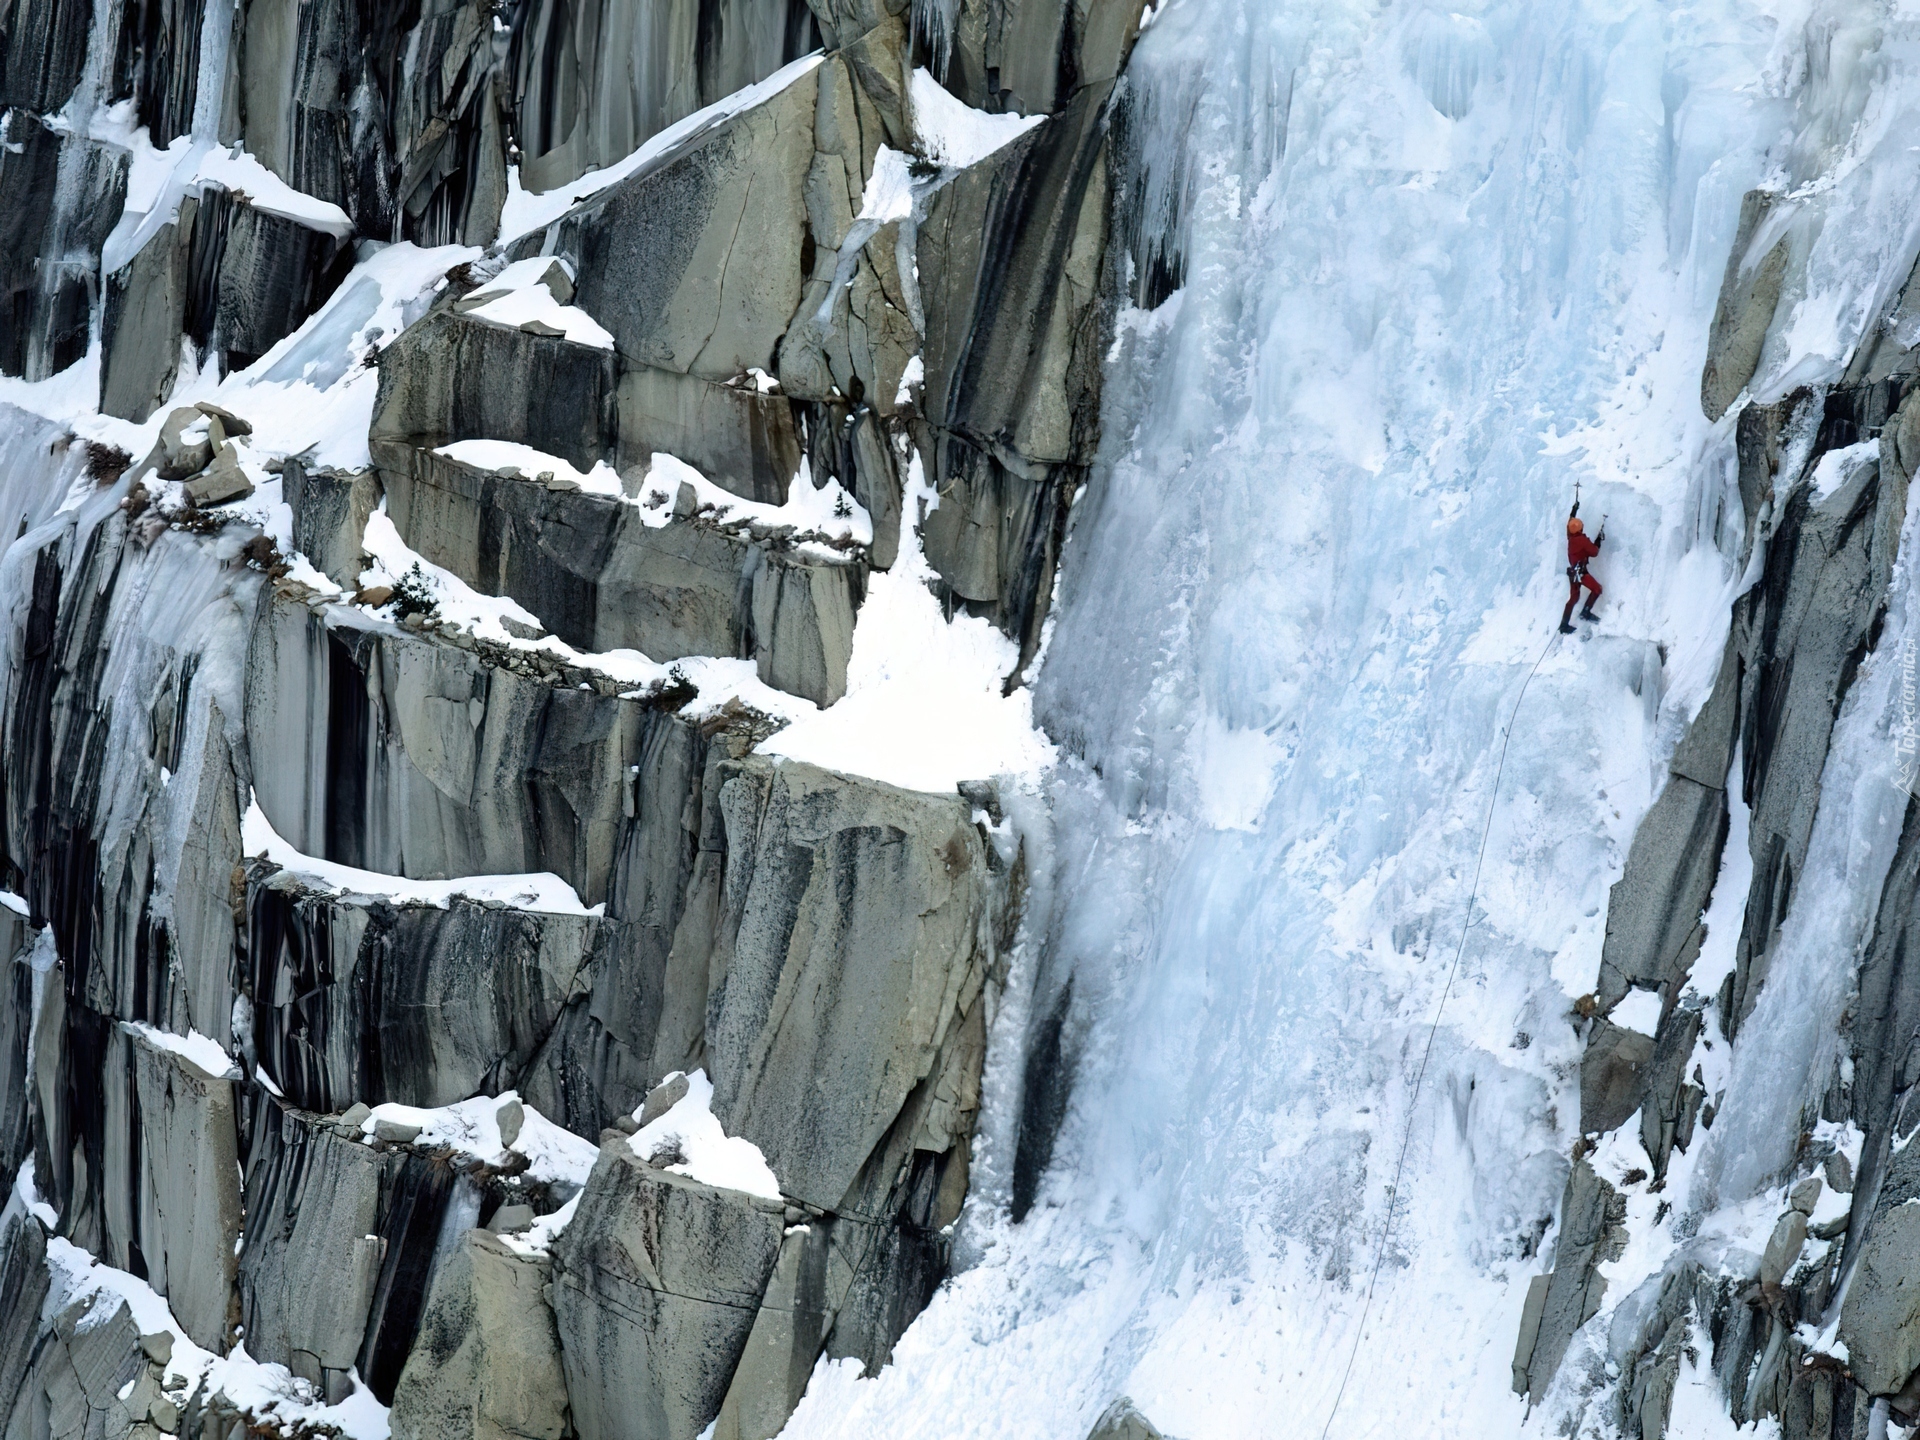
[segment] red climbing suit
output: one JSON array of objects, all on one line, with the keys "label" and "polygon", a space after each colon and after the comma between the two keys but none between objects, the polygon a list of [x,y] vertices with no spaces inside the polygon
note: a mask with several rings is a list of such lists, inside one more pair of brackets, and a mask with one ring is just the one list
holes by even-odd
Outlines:
[{"label": "red climbing suit", "polygon": [[1569,596],[1563,618],[1563,625],[1568,621],[1583,585],[1589,592],[1585,608],[1590,610],[1593,603],[1602,593],[1602,585],[1586,571],[1586,564],[1600,553],[1600,546],[1581,531],[1569,530],[1567,537],[1567,547],[1569,566]]}]

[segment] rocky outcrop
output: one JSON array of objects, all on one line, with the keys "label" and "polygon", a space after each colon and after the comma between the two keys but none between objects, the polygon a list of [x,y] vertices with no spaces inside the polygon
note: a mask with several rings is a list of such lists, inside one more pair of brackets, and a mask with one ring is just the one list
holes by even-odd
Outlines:
[{"label": "rocky outcrop", "polygon": [[943,79],[950,90],[976,108],[1029,115],[1056,112],[1066,107],[1082,89],[1104,86],[1117,78],[1137,33],[1144,6],[1129,3],[1107,5],[1084,0],[1063,4],[1042,0],[963,0],[952,8],[952,21],[945,37],[946,63]]},{"label": "rocky outcrop", "polygon": [[108,413],[143,421],[173,388],[182,334],[194,343],[203,365],[212,360],[222,372],[244,369],[300,326],[332,293],[352,266],[353,251],[343,236],[270,211],[218,185],[209,184],[181,200],[176,222],[163,227],[108,283],[102,327],[101,408]]},{"label": "rocky outcrop", "polygon": [[366,526],[381,497],[377,476],[370,470],[341,471],[330,467],[310,467],[298,456],[285,459],[282,475],[282,492],[291,512],[294,546],[323,574],[350,592],[356,590],[364,566],[363,545]]},{"label": "rocky outcrop", "polygon": [[[790,1194],[825,1210],[869,1199],[856,1186],[887,1140],[942,1155],[969,1126],[977,1097],[941,1066],[960,1047],[992,954],[989,863],[962,799],[937,805],[877,783],[853,786],[812,767],[748,761],[724,771],[719,801],[729,843],[712,955],[707,1046],[715,1083],[715,1110],[729,1129],[759,1145]],[[888,1135],[915,1110],[917,1136]],[[828,1066],[834,1076],[824,1105],[819,1079]],[[903,1152],[880,1162],[895,1170],[910,1162]]]},{"label": "rocky outcrop", "polygon": [[105,1440],[153,1440],[180,1427],[179,1409],[163,1387],[162,1368],[142,1345],[143,1338],[125,1299],[100,1291],[78,1295],[43,1317],[41,1305],[51,1300],[44,1241],[37,1222],[23,1216],[15,1219],[0,1238],[0,1276],[7,1278],[4,1352],[0,1350],[0,1403],[6,1406],[8,1433],[69,1437],[98,1436]]},{"label": "rocky outcrop", "polygon": [[[170,1045],[158,1031],[122,1026],[126,1069],[131,1070],[131,1113],[121,1117],[120,1086],[107,1086],[106,1119],[110,1140],[124,1132],[132,1153],[123,1159],[110,1142],[104,1154],[105,1174],[100,1189],[107,1222],[102,1250],[124,1268],[140,1274],[166,1299],[178,1322],[197,1343],[217,1352],[225,1348],[233,1305],[235,1254],[241,1223],[235,1075],[228,1068],[216,1073]],[[122,1179],[131,1182],[126,1216],[116,1216]]]},{"label": "rocky outcrop", "polygon": [[[917,542],[944,576],[942,599],[1035,638],[1069,501],[1092,456],[1112,96],[1139,8],[962,7],[950,36],[916,35],[904,7],[650,3],[639,6],[288,3],[127,0],[94,13],[20,0],[0,18],[3,370],[50,375],[98,347],[100,409],[159,432],[143,460],[0,410],[0,884],[0,1168],[33,1174],[0,1248],[4,1396],[21,1434],[231,1438],[300,1426],[197,1376],[156,1395],[167,1343],[129,1328],[151,1305],[225,1367],[285,1366],[301,1405],[369,1389],[400,1435],[772,1437],[824,1355],[877,1371],[943,1278],[968,1179],[991,999],[1017,910],[1018,858],[974,817],[993,787],[927,795],[752,753],[777,723],[682,677],[632,685],[630,656],[752,658],[764,683],[827,707],[841,700],[869,579]],[[169,411],[181,379],[241,371],[313,319],[374,241],[478,245],[417,299],[390,292],[391,255],[302,342],[392,305],[402,333],[362,328],[340,355],[271,383],[374,391],[370,433],[282,456],[246,420],[247,381]],[[760,1195],[723,1189],[626,1143],[664,1076],[710,1075],[712,1120],[770,1167]],[[360,585],[372,546],[388,566],[397,534],[425,563],[519,605],[482,639],[443,577]],[[1050,119],[984,158],[945,156],[950,95]],[[124,208],[127,159],[96,123],[112,103],[182,164]],[[584,1191],[512,1146],[558,1126],[604,1140]],[[582,198],[547,225],[496,244],[507,197],[575,184]],[[472,440],[527,446],[554,469],[496,466],[439,452]],[[944,492],[933,524],[905,501],[923,479]],[[670,459],[700,474],[652,503]],[[472,1147],[445,1117],[478,1102]],[[916,61],[949,73],[944,103]]]},{"label": "rocky outcrop", "polygon": [[[386,1098],[426,1106],[517,1085],[544,1112],[586,1131],[630,1111],[665,1070],[705,1063],[721,1085],[717,1113],[788,1172],[763,1270],[740,1288],[736,1339],[675,1404],[707,1423],[728,1399],[750,1429],[784,1419],[821,1352],[879,1365],[940,1280],[962,1197],[985,1038],[982,994],[1004,936],[1007,873],[959,796],[943,799],[748,756],[753,724],[698,721],[600,680],[578,689],[562,666],[439,627],[389,625],[290,583],[218,564],[219,538],[165,530],[150,544],[109,492],[8,560],[34,581],[17,621],[6,704],[15,735],[9,847],[35,919],[14,925],[17,950],[47,917],[46,971],[17,963],[16,1000],[33,1026],[36,1172],[65,1233],[162,1290],[201,1343],[220,1348],[240,1322],[253,1358],[278,1363],[337,1398],[355,1369],[381,1398],[394,1395],[420,1332],[443,1232],[477,1222],[496,1177],[412,1146],[344,1137],[327,1113]],[[239,868],[243,777],[267,820],[306,853],[396,876],[558,872],[605,915],[532,912],[483,901],[404,902],[319,884],[259,859]],[[131,768],[90,766],[109,661],[148,677],[144,706],[114,715]],[[153,1023],[238,1051],[260,1083],[200,1070]],[[809,1227],[771,1293],[788,1207]],[[151,464],[188,466],[192,424],[181,422]],[[203,673],[192,658],[217,641],[244,666]],[[736,1377],[734,1360],[757,1333],[759,1362]],[[157,968],[150,949],[160,935],[177,959]],[[245,1163],[245,1222],[230,1178]]]},{"label": "rocky outcrop", "polygon": [[448,306],[415,323],[381,357],[381,381],[369,445],[377,462],[390,469],[405,470],[405,446],[430,448],[461,440],[483,438],[519,443],[558,457],[583,470],[612,455],[614,440],[613,402],[618,379],[614,355],[607,350],[466,315]]},{"label": "rocky outcrop", "polygon": [[1100,1416],[1088,1436],[1088,1440],[1165,1440],[1163,1434],[1138,1410],[1130,1399],[1123,1397],[1109,1406]]},{"label": "rocky outcrop", "polygon": [[588,653],[630,648],[662,661],[697,655],[752,658],[766,683],[827,706],[844,695],[856,614],[866,588],[866,565],[857,554],[842,557],[817,544],[794,546],[789,537],[721,526],[692,511],[691,496],[666,518],[622,497],[582,492],[569,481],[488,471],[420,448],[396,454],[383,448],[383,478],[393,520],[408,544],[486,593],[508,595],[536,611],[561,639]]},{"label": "rocky outcrop", "polygon": [[589,990],[596,968],[617,973],[620,923],[595,916],[541,913],[457,898],[444,906],[328,892],[264,861],[249,865],[247,957],[256,1061],[292,1103],[316,1111],[342,1110],[355,1101],[433,1106],[523,1087],[566,1005]]},{"label": "rocky outcrop", "polygon": [[0,20],[0,109],[13,107],[41,114],[59,109],[78,82],[85,63],[91,16],[86,7],[63,4],[58,0],[18,0]]},{"label": "rocky outcrop", "polygon": [[396,1385],[391,1416],[392,1432],[403,1440],[560,1440],[569,1433],[568,1407],[558,1339],[547,1299],[550,1267],[546,1256],[519,1254],[486,1231],[474,1229],[457,1238],[436,1272],[417,1340]]},{"label": "rocky outcrop", "polygon": [[575,1429],[583,1440],[694,1440],[719,1411],[782,1243],[782,1203],[701,1184],[667,1170],[654,1170],[618,1135],[604,1145],[574,1219],[555,1246],[553,1300]]},{"label": "rocky outcrop", "polygon": [[1597,1271],[1598,1264],[1618,1258],[1626,1243],[1624,1198],[1583,1160],[1572,1166],[1561,1210],[1553,1271],[1532,1283],[1522,1327],[1521,1346],[1514,1359],[1515,1390],[1526,1393],[1531,1404],[1541,1402],[1576,1330],[1598,1312],[1607,1282]]},{"label": "rocky outcrop", "polygon": [[[1796,895],[1821,797],[1833,727],[1860,667],[1877,644],[1918,447],[1911,440],[1920,415],[1908,392],[1919,368],[1889,327],[1907,303],[1903,290],[1838,385],[1742,408],[1733,424],[1743,538],[1721,537],[1759,577],[1736,601],[1716,686],[1675,749],[1665,790],[1641,823],[1609,903],[1606,933],[1582,1064],[1582,1132],[1613,1130],[1635,1115],[1656,1188],[1672,1160],[1714,1116],[1698,1046],[1740,1041]],[[1819,1181],[1804,1183],[1763,1243],[1747,1288],[1693,1284],[1679,1267],[1639,1340],[1615,1336],[1614,1353],[1633,1357],[1633,1379],[1620,1390],[1621,1422],[1662,1434],[1685,1335],[1707,1332],[1732,1416],[1741,1425],[1774,1415],[1796,1439],[1863,1424],[1869,1397],[1899,1391],[1919,1362],[1905,1356],[1900,1292],[1886,1280],[1902,1263],[1896,1205],[1920,1191],[1920,1176],[1892,1154],[1913,1028],[1920,1013],[1920,992],[1905,976],[1917,825],[1911,805],[1859,974],[1859,995],[1849,1018],[1850,1063],[1819,1104],[1823,1120],[1852,1120],[1865,1135],[1857,1183],[1844,1156],[1801,1135],[1793,1173],[1837,1159],[1854,1193],[1877,1198],[1816,1226],[1807,1218]],[[1753,379],[1791,257],[1789,242],[1768,221],[1773,197],[1748,196],[1719,303],[1702,390],[1707,414],[1718,419]],[[1535,1280],[1515,1364],[1516,1384],[1537,1401],[1596,1285],[1598,1250],[1588,1239],[1599,1181],[1579,1163],[1569,1181],[1553,1275]],[[1735,783],[1747,808],[1750,875],[1731,972],[1712,999],[1689,988],[1720,868]],[[1663,1004],[1654,1036],[1638,1035],[1605,1019],[1632,988],[1657,991]],[[1795,1324],[1824,1314],[1848,1332],[1849,1371],[1810,1351]],[[1849,1272],[1852,1289],[1838,1318],[1828,1310]]]},{"label": "rocky outcrop", "polygon": [[1789,242],[1785,232],[1770,231],[1766,223],[1773,214],[1779,197],[1767,191],[1751,191],[1744,198],[1709,338],[1709,357],[1702,374],[1701,403],[1707,418],[1718,421],[1753,378],[1778,303],[1789,260]]},{"label": "rocky outcrop", "polygon": [[422,245],[489,242],[496,234],[507,191],[507,54],[511,37],[479,0],[432,0],[404,7],[364,7],[340,1],[311,5],[251,0],[237,39],[236,125],[252,154],[295,189],[344,208],[359,233],[381,240],[410,240]]}]

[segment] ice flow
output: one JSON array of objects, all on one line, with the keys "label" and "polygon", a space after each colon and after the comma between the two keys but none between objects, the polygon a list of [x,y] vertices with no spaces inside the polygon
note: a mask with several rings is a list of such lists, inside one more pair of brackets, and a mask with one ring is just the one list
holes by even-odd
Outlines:
[{"label": "ice flow", "polygon": [[[1915,101],[1898,6],[1794,3],[1375,4],[1167,0],[1139,42],[1119,115],[1132,288],[1107,357],[1103,461],[1076,514],[1036,712],[1065,755],[1049,782],[1050,839],[993,1047],[964,1265],[874,1380],[826,1367],[787,1434],[1078,1437],[1121,1394],[1170,1435],[1488,1436],[1541,1426],[1510,1391],[1509,1362],[1528,1277],[1544,1268],[1578,1117],[1573,999],[1593,986],[1609,888],[1678,733],[1710,687],[1737,587],[1741,513],[1731,494],[1732,420],[1709,424],[1699,402],[1705,342],[1744,192],[1762,182],[1792,193],[1805,279],[1781,303],[1796,319],[1763,355],[1755,395],[1829,377],[1913,258],[1914,158],[1897,139]],[[1558,641],[1564,520],[1578,480],[1591,527],[1606,518],[1598,633]],[[1485,870],[1444,1012],[1440,995],[1468,919],[1468,881],[1490,813]],[[1496,797],[1492,783],[1511,707],[1537,661]],[[1391,1206],[1394,1222],[1370,1311],[1361,1312]]]}]

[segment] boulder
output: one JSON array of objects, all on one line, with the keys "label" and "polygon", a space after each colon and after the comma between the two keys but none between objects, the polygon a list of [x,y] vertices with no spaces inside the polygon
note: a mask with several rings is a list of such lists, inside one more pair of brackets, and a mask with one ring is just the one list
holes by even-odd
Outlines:
[{"label": "boulder", "polygon": [[1647,1067],[1655,1051],[1655,1038],[1620,1027],[1603,1018],[1595,1020],[1582,1056],[1580,1095],[1580,1127],[1583,1134],[1606,1133],[1619,1127],[1641,1107]]},{"label": "boulder", "polygon": [[1798,1209],[1791,1209],[1778,1220],[1764,1250],[1758,1275],[1762,1287],[1772,1287],[1780,1285],[1799,1257],[1807,1236],[1807,1215]]},{"label": "boulder", "polygon": [[195,407],[187,406],[172,410],[161,428],[158,440],[157,478],[164,481],[183,481],[203,470],[212,461],[214,449],[210,432],[211,418]]},{"label": "boulder", "polygon": [[223,444],[212,462],[205,470],[189,479],[184,486],[187,497],[196,508],[209,508],[249,497],[255,491],[252,481],[243,471],[231,446]]},{"label": "boulder", "polygon": [[391,1416],[392,1434],[399,1440],[558,1440],[568,1433],[567,1395],[553,1315],[546,1297],[550,1264],[545,1256],[518,1254],[484,1230],[469,1230],[455,1240],[435,1274],[417,1338],[395,1388]]},{"label": "boulder", "polygon": [[530,1228],[536,1218],[531,1206],[523,1204],[500,1205],[485,1227],[494,1234],[511,1234],[524,1232]]},{"label": "boulder", "polygon": [[524,1107],[518,1099],[504,1101],[495,1111],[496,1126],[502,1146],[511,1147],[523,1129],[525,1114]]},{"label": "boulder", "polygon": [[640,1113],[636,1118],[636,1128],[643,1128],[662,1116],[689,1093],[690,1083],[685,1073],[675,1073],[648,1093]]},{"label": "boulder", "polygon": [[603,1146],[574,1218],[553,1244],[553,1300],[573,1425],[581,1440],[694,1440],[718,1416],[781,1247],[785,1211],[781,1202],[708,1186],[643,1162],[622,1137]]},{"label": "boulder", "polygon": [[1827,1185],[1840,1194],[1851,1194],[1854,1187],[1854,1177],[1852,1163],[1844,1152],[1836,1151],[1825,1159],[1823,1170]]}]

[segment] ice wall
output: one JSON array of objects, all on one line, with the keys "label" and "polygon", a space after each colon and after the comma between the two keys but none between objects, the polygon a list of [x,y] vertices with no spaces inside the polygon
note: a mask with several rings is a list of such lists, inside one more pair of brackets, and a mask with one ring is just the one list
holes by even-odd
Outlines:
[{"label": "ice wall", "polygon": [[[1052,783],[1052,866],[997,1033],[981,1176],[1024,1220],[971,1212],[973,1265],[929,1310],[877,1381],[820,1375],[788,1434],[1080,1435],[1122,1393],[1170,1435],[1319,1435],[1359,1342],[1332,1435],[1507,1435],[1527,1424],[1508,1369],[1527,1277],[1542,1270],[1578,1117],[1571,1001],[1593,986],[1608,890],[1678,732],[1710,686],[1741,577],[1730,418],[1710,425],[1699,398],[1707,338],[1744,191],[1763,183],[1792,197],[1764,244],[1790,233],[1795,263],[1752,388],[1765,399],[1833,376],[1912,265],[1915,186],[1907,7],[1858,4],[1262,4],[1170,0],[1135,51],[1122,123],[1136,160],[1121,223],[1136,223],[1134,293],[1109,356],[1103,465],[1079,508],[1039,692],[1041,720],[1071,755]],[[1557,644],[1563,519],[1579,480],[1591,523],[1608,516],[1601,625]],[[1743,1104],[1771,1114],[1797,1103],[1805,1056],[1846,990],[1809,984],[1789,1061],[1753,1078]],[[1467,890],[1492,802],[1485,874],[1417,1105],[1410,1090],[1468,914]],[[1360,1314],[1406,1136],[1411,1137],[1396,1221],[1363,1335]],[[1503,729],[1536,660],[1497,792]]]}]

